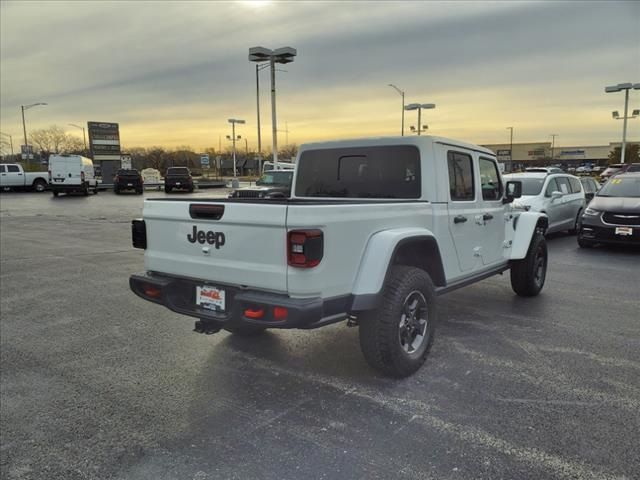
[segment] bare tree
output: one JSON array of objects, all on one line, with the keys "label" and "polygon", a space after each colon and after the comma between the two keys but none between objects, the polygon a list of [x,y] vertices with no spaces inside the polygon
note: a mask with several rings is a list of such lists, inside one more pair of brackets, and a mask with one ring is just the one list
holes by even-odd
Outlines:
[{"label": "bare tree", "polygon": [[42,152],[57,153],[84,153],[84,144],[82,139],[66,133],[63,127],[57,125],[53,125],[48,128],[36,130],[32,131],[29,136],[31,144],[35,145],[37,150]]}]

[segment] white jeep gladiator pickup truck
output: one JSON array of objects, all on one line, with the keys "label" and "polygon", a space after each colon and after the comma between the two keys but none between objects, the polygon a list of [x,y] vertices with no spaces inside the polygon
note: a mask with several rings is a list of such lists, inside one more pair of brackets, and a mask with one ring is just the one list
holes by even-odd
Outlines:
[{"label": "white jeep gladiator pickup truck", "polygon": [[359,327],[361,350],[370,365],[387,375],[405,378],[423,365],[435,334],[437,296],[510,269],[512,289],[520,296],[538,295],[546,277],[547,249],[543,234],[549,223],[545,214],[515,210],[510,203],[521,194],[521,182],[503,182],[493,151],[447,138],[423,136],[342,141],[302,145],[299,153],[290,199],[145,199],[142,219],[132,221],[133,246],[145,249],[145,273],[130,276],[130,288],[141,298],[163,305],[176,312],[198,318],[194,331],[211,334],[223,329],[238,335],[254,335],[268,328],[312,329],[343,320]]}]

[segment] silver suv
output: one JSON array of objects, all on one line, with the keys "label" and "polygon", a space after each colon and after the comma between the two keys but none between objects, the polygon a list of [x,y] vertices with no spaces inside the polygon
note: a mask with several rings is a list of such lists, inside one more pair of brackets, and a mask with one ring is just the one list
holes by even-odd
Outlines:
[{"label": "silver suv", "polygon": [[505,175],[505,181],[514,180],[522,182],[522,197],[514,202],[514,205],[529,210],[544,213],[548,216],[549,222],[547,233],[551,233],[559,231],[566,230],[573,234],[577,232],[581,216],[585,206],[585,194],[579,178],[568,174],[536,172],[525,172]]}]

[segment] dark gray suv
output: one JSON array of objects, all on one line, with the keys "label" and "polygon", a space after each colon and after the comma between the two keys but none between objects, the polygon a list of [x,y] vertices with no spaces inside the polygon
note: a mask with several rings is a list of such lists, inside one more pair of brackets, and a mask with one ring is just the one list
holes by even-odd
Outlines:
[{"label": "dark gray suv", "polygon": [[586,209],[582,217],[577,239],[579,247],[590,247],[598,243],[621,244],[629,244],[640,245],[640,172],[619,174],[611,178],[597,193]]}]

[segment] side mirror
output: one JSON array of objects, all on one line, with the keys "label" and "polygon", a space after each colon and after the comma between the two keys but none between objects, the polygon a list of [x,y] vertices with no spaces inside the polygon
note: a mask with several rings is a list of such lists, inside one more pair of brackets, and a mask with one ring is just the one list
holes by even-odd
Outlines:
[{"label": "side mirror", "polygon": [[552,200],[555,200],[560,198],[564,195],[559,191],[553,191],[551,195]]},{"label": "side mirror", "polygon": [[505,188],[505,195],[503,199],[503,204],[512,203],[516,198],[520,198],[522,195],[522,181],[507,181]]}]

